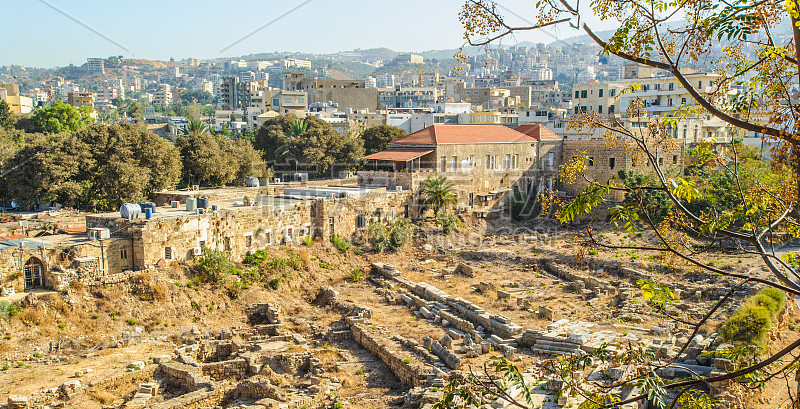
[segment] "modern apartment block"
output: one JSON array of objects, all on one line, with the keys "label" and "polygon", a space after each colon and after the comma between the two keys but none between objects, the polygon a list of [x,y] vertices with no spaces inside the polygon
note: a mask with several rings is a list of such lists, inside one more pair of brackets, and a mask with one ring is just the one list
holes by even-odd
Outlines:
[{"label": "modern apartment block", "polygon": [[284,90],[291,91],[304,91],[308,97],[308,103],[324,103],[331,101],[339,104],[340,109],[350,108],[354,111],[367,110],[374,113],[378,108],[378,90],[367,88],[364,80],[339,80],[306,78],[304,73],[287,73],[284,78]]},{"label": "modern apartment block", "polygon": [[88,72],[94,72],[105,73],[104,62],[104,58],[87,58],[87,64],[86,64]]},{"label": "modern apartment block", "polygon": [[94,104],[95,102],[93,93],[89,92],[68,92],[68,104],[78,108],[85,106],[94,109]]}]

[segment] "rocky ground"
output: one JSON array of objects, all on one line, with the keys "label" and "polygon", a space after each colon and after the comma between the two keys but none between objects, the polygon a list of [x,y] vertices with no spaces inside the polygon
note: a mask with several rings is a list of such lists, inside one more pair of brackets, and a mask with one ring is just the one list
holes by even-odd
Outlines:
[{"label": "rocky ground", "polygon": [[[225,291],[208,285],[192,286],[192,266],[177,266],[145,272],[132,282],[100,288],[72,287],[64,293],[38,293],[21,300],[23,307],[18,316],[0,319],[3,338],[0,345],[0,403],[16,396],[62,403],[79,408],[154,406],[168,407],[190,393],[225,394],[224,406],[257,404],[267,408],[271,402],[301,402],[297,396],[308,396],[313,405],[349,405],[353,407],[415,407],[429,403],[440,393],[442,382],[457,373],[480,367],[490,355],[505,354],[524,368],[535,367],[563,348],[589,349],[602,342],[638,342],[656,348],[667,356],[689,341],[696,355],[682,357],[682,362],[711,370],[719,369],[700,353],[720,345],[715,338],[716,326],[756,287],[744,289],[733,304],[704,326],[701,339],[686,340],[687,329],[655,313],[643,302],[636,281],[650,278],[675,288],[678,299],[670,310],[692,320],[701,316],[734,282],[647,252],[585,247],[580,227],[565,228],[551,223],[512,224],[478,221],[446,237],[431,223],[417,226],[412,242],[396,254],[375,254],[365,245],[357,245],[343,254],[324,241],[298,247],[303,265],[277,289],[253,284],[236,300]],[[744,407],[773,408],[787,400],[786,380],[772,379],[763,394],[730,388]],[[758,259],[714,252],[697,256],[721,268],[763,275]],[[773,350],[796,339],[797,307],[792,302],[773,332]],[[611,245],[653,243],[647,233],[618,233],[609,228],[592,234]],[[280,310],[280,317],[268,323],[253,324],[251,307],[268,303]],[[202,352],[222,346],[237,350],[204,362]],[[395,266],[400,279],[375,273],[372,264]],[[373,270],[373,278],[352,280],[352,269]],[[550,391],[542,384],[542,405],[550,404]],[[184,383],[195,376],[208,378],[194,386]],[[213,362],[229,362],[222,376]],[[322,290],[330,289],[336,295],[320,301]],[[382,345],[396,361],[374,350]],[[463,322],[485,322],[487,327]]]}]

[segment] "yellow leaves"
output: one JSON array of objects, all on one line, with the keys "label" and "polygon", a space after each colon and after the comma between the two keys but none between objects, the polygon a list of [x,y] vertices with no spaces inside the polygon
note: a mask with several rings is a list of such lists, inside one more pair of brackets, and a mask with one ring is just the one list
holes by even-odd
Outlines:
[{"label": "yellow leaves", "polygon": [[574,184],[578,175],[586,171],[589,158],[588,159],[587,152],[582,151],[569,162],[564,164],[559,167],[559,171],[560,181],[563,183]]},{"label": "yellow leaves", "polygon": [[694,199],[699,198],[702,196],[698,189],[695,186],[695,181],[688,181],[682,178],[677,178],[677,181],[673,179],[669,179],[668,181],[672,188],[671,192],[672,192],[674,196],[681,200],[685,200],[688,204]]}]

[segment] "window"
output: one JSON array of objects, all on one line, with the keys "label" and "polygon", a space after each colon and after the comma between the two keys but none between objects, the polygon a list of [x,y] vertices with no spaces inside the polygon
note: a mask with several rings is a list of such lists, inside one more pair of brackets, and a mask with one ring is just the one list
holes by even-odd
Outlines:
[{"label": "window", "polygon": [[272,105],[275,106],[279,106],[280,104],[280,100],[276,98],[272,100]]},{"label": "window", "polygon": [[616,93],[616,89],[611,89],[610,92],[610,96],[613,97],[614,97]]},{"label": "window", "polygon": [[457,163],[457,156],[452,156],[451,160],[452,168],[451,170],[453,171],[457,171],[458,168]]},{"label": "window", "polygon": [[598,95],[599,97],[603,97],[604,91],[603,89],[599,89],[598,91]]},{"label": "window", "polygon": [[581,93],[581,98],[587,98],[587,90],[582,90]]},{"label": "window", "polygon": [[165,247],[164,250],[164,258],[165,260],[169,260],[172,259],[172,248],[170,247]]},{"label": "window", "polygon": [[248,248],[252,247],[252,235],[249,235],[245,236],[245,243]]},{"label": "window", "polygon": [[517,169],[519,167],[518,158],[519,160],[519,155],[517,154],[515,154],[513,158],[513,160],[512,165],[514,169]]},{"label": "window", "polygon": [[678,157],[677,155],[673,155],[673,159],[672,162],[673,164],[677,164],[678,162]]},{"label": "window", "polygon": [[593,157],[589,157],[588,160],[588,166],[594,166],[594,159]]},{"label": "window", "polygon": [[611,170],[615,169],[615,158],[609,158],[609,167]]},{"label": "window", "polygon": [[615,112],[615,105],[610,105],[608,108],[608,114],[614,114]]},{"label": "window", "polygon": [[578,98],[580,98],[580,91],[576,90],[575,92],[575,96],[576,100]]},{"label": "window", "polygon": [[120,254],[120,258],[123,260],[127,260],[128,256],[127,255],[127,249],[121,249]]},{"label": "window", "polygon": [[232,247],[231,238],[229,237],[225,237],[224,240],[224,250],[227,251],[231,251]]},{"label": "window", "polygon": [[364,217],[363,211],[359,211],[358,215],[356,217],[356,228],[363,228],[365,225],[365,215]]},{"label": "window", "polygon": [[685,139],[686,139],[687,135],[687,127],[685,124],[682,131],[682,138]]},{"label": "window", "polygon": [[446,170],[446,157],[444,156],[442,156],[440,161],[441,163],[441,167],[440,171],[443,172],[447,171]]},{"label": "window", "polygon": [[293,227],[288,227],[287,230],[287,241],[289,241],[289,242],[293,241],[294,237],[293,233],[294,233]]},{"label": "window", "polygon": [[299,103],[305,103],[305,101],[303,97],[299,97],[298,100]]},{"label": "window", "polygon": [[333,217],[329,217],[328,223],[329,227],[329,231],[331,235],[332,234],[335,232],[335,218]]},{"label": "window", "polygon": [[598,113],[602,114],[603,112],[603,107],[604,106],[600,105],[598,107]]},{"label": "window", "polygon": [[493,155],[491,158],[492,165],[492,169],[497,169],[497,164],[496,157],[497,159],[496,155]]},{"label": "window", "polygon": [[409,218],[410,213],[409,210],[409,205],[407,204],[405,205],[404,206],[404,216],[405,218]]},{"label": "window", "polygon": [[669,91],[673,91],[674,89],[674,83],[670,82],[672,83],[669,83],[668,88]]},{"label": "window", "polygon": [[490,157],[491,156],[487,155],[485,157],[485,167],[486,169],[490,169],[491,167]]},{"label": "window", "polygon": [[579,112],[579,107],[575,106],[577,107],[574,107],[574,114],[578,114]]},{"label": "window", "polygon": [[681,104],[686,104],[686,98],[682,98],[681,100]]},{"label": "window", "polygon": [[548,152],[547,159],[547,165],[550,166],[554,166],[554,153],[552,152]]},{"label": "window", "polygon": [[588,110],[586,106],[581,106],[580,109],[581,107],[581,111],[585,113],[589,111]]},{"label": "window", "polygon": [[505,163],[505,169],[510,169],[511,167],[511,156],[510,154],[506,154]]},{"label": "window", "polygon": [[695,125],[694,132],[694,140],[696,141],[698,137],[698,127],[699,126]]},{"label": "window", "polygon": [[663,158],[659,158],[658,161],[659,166],[663,166]]},{"label": "window", "polygon": [[699,81],[699,85],[698,88],[701,89],[702,89],[703,85],[703,81]]}]

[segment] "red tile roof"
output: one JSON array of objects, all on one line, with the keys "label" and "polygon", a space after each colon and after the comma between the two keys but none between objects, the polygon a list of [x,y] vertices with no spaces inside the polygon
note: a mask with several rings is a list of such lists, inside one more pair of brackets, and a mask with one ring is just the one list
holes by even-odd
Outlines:
[{"label": "red tile roof", "polygon": [[544,140],[561,140],[562,138],[557,135],[544,126],[539,124],[527,124],[518,126],[515,130],[529,136],[539,141]]},{"label": "red tile roof", "polygon": [[518,143],[535,142],[536,140],[526,135],[504,126],[498,125],[433,125],[391,142],[392,145],[425,145],[452,144],[473,144],[496,143]]},{"label": "red tile roof", "polygon": [[435,151],[431,149],[413,149],[391,148],[386,150],[368,155],[362,158],[365,160],[378,160],[383,161],[404,162],[409,161]]},{"label": "red tile roof", "polygon": [[19,239],[23,239],[28,238],[28,236],[23,234],[13,234],[15,235],[4,236],[0,236],[0,241],[12,240]]},{"label": "red tile roof", "polygon": [[86,226],[79,226],[75,227],[60,227],[59,230],[64,233],[67,234],[73,234],[86,233]]}]

